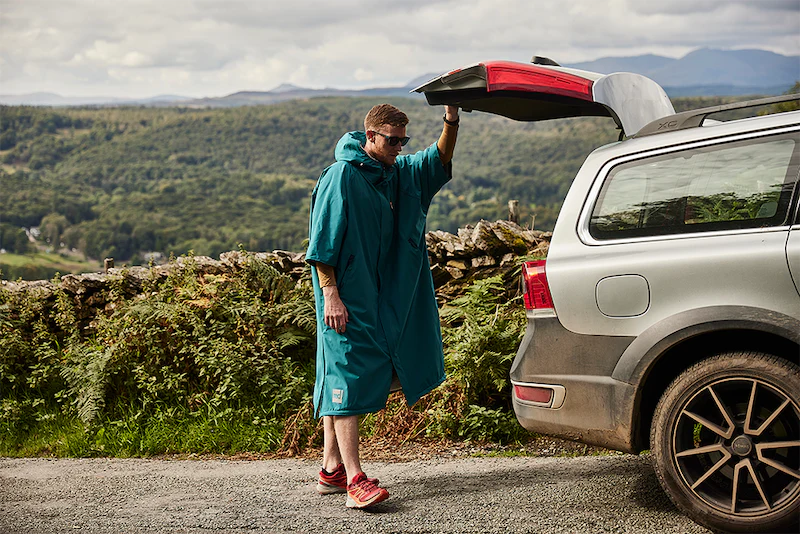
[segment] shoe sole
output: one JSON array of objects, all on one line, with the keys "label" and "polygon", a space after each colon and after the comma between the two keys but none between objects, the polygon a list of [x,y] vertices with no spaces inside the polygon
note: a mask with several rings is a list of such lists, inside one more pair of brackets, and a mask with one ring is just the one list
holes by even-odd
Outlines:
[{"label": "shoe sole", "polygon": [[347,488],[337,486],[329,485],[325,484],[319,481],[316,488],[319,494],[323,495],[327,495],[341,493],[345,493]]},{"label": "shoe sole", "polygon": [[389,497],[389,493],[381,493],[373,499],[369,501],[362,503],[357,503],[352,497],[348,496],[346,503],[346,508],[357,509],[363,509],[367,508],[384,501]]}]

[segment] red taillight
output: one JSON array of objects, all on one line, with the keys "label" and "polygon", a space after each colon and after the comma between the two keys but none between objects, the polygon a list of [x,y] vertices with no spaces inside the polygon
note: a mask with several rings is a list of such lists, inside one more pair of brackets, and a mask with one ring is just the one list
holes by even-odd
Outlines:
[{"label": "red taillight", "polygon": [[483,63],[486,70],[487,92],[506,90],[558,95],[593,102],[593,80],[577,75],[538,65],[526,64],[504,61],[492,61]]},{"label": "red taillight", "polygon": [[545,269],[546,260],[537,260],[523,263],[522,273],[524,285],[524,301],[526,309],[541,309],[554,308],[546,276]]},{"label": "red taillight", "polygon": [[514,385],[514,392],[516,397],[521,400],[545,404],[551,402],[553,391],[548,388],[528,386]]}]

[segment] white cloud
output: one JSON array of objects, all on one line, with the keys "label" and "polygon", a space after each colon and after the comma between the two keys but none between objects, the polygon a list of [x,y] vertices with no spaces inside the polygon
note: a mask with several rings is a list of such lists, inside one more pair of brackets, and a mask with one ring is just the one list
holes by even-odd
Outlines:
[{"label": "white cloud", "polygon": [[288,82],[295,85],[304,85],[308,83],[311,79],[309,66],[304,64],[300,65],[296,65],[292,73],[288,77]]},{"label": "white cloud", "polygon": [[405,84],[415,77],[489,59],[529,60],[532,55],[545,55],[565,64],[604,57],[650,53],[678,57],[700,47],[733,48],[760,48],[793,55],[800,53],[800,2],[793,0],[662,0],[654,3],[637,0],[406,0],[402,3],[367,0],[296,0],[289,2],[238,0],[118,0],[112,3],[89,0],[0,0],[0,93],[51,91],[74,95],[148,96],[159,93],[179,93],[191,96],[214,96],[242,90],[266,90],[287,82],[312,87],[358,87]]},{"label": "white cloud", "polygon": [[370,70],[358,67],[353,74],[353,78],[358,81],[361,82],[367,81],[371,81],[375,78],[374,73]]},{"label": "white cloud", "polygon": [[146,55],[134,50],[130,50],[121,43],[111,43],[103,40],[99,40],[94,43],[92,47],[78,54],[74,57],[76,64],[87,63],[99,66],[106,66],[113,67],[117,66],[130,67],[136,67],[151,66],[152,62]]}]

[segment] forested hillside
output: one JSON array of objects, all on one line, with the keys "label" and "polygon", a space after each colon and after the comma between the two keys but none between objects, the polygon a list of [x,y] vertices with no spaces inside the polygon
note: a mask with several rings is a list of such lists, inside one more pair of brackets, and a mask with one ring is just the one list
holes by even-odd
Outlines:
[{"label": "forested hillside", "polygon": [[[4,277],[46,277],[56,268],[22,269],[19,254],[48,253],[90,260],[89,267],[109,256],[118,263],[145,264],[152,253],[181,255],[192,249],[198,255],[216,256],[241,244],[249,250],[300,249],[306,236],[309,195],[321,170],[333,161],[333,149],[342,132],[362,128],[363,116],[371,106],[387,99],[353,98],[322,98],[264,106],[208,110],[169,108],[68,108],[0,107],[0,250],[0,266]],[[537,229],[550,229],[570,182],[586,155],[597,146],[617,140],[618,132],[610,119],[576,119],[538,123],[519,123],[489,114],[463,114],[455,160],[454,179],[436,198],[428,216],[428,228],[453,231],[467,223],[505,218],[508,199],[519,199],[523,223],[530,223],[534,214]],[[408,151],[416,151],[436,141],[441,128],[441,110],[414,99],[390,99],[410,115]],[[678,100],[676,108],[696,107],[721,103],[719,98]]]}]

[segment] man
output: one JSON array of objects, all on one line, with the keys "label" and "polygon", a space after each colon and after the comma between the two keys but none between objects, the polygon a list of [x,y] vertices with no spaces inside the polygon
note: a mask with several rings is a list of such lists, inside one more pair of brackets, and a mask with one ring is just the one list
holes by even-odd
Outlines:
[{"label": "man", "polygon": [[407,116],[394,106],[383,104],[373,107],[364,118],[365,131],[346,133],[336,145],[336,163],[324,170],[312,194],[309,239],[306,261],[311,263],[317,313],[317,357],[314,396],[315,413],[323,418],[324,434],[323,464],[317,488],[321,494],[348,492],[346,507],[365,508],[389,498],[387,491],[362,472],[358,451],[358,415],[384,409],[394,374],[400,382],[409,407],[445,379],[440,327],[424,233],[427,212],[433,197],[451,177],[451,162],[459,122],[458,107],[446,106],[443,131],[437,143],[412,155],[399,155],[409,139],[406,135]]}]

